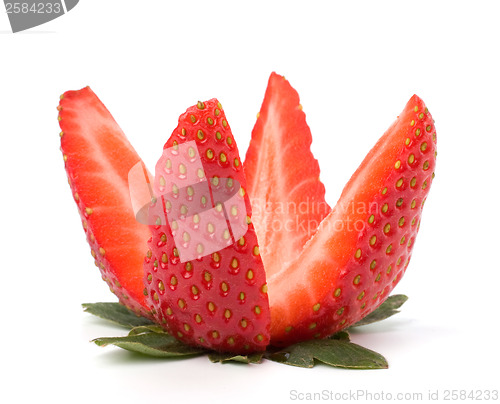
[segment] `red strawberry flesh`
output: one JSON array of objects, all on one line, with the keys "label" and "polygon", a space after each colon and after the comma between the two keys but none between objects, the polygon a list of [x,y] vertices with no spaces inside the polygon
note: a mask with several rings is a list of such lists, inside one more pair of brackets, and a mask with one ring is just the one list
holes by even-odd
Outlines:
[{"label": "red strawberry flesh", "polygon": [[248,190],[254,211],[254,223],[261,248],[261,253],[268,278],[285,268],[288,262],[296,256],[315,232],[320,222],[331,210],[324,198],[325,189],[319,178],[320,172],[318,162],[313,156],[310,149],[312,137],[297,93],[285,78],[273,72],[270,77],[262,106],[252,133],[252,138],[246,156],[244,166]]},{"label": "red strawberry flesh", "polygon": [[189,108],[179,119],[179,124],[164,147],[164,152],[156,167],[155,183],[156,201],[150,208],[150,227],[152,234],[144,266],[145,282],[151,307],[157,321],[183,342],[220,351],[247,353],[264,350],[269,343],[270,317],[265,274],[251,217],[251,209],[238,150],[220,103],[215,98]]},{"label": "red strawberry flesh", "polygon": [[128,172],[141,160],[107,109],[89,87],[76,91],[68,91],[62,95],[58,109],[61,131],[61,148],[70,185],[95,262],[113,293],[117,295],[120,302],[137,313],[148,317],[148,309],[143,292],[144,288],[142,280],[142,263],[149,231],[147,226],[136,221],[131,202],[128,184]]},{"label": "red strawberry flesh", "polygon": [[268,277],[271,312],[271,342],[276,345],[285,345],[302,340],[325,337],[355,323],[381,304],[401,278],[407,268],[420,224],[421,213],[434,175],[436,148],[436,134],[432,118],[421,98],[413,96],[399,117],[372,149],[347,184],[334,210],[324,220],[315,234],[291,264],[272,277]]}]

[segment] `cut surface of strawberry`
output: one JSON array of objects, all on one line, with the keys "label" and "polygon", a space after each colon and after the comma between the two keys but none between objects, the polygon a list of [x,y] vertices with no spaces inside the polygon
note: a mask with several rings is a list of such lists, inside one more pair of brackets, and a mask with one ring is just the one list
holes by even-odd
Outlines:
[{"label": "cut surface of strawberry", "polygon": [[335,208],[321,223],[317,231],[291,263],[268,279],[271,314],[271,343],[280,346],[303,340],[326,337],[355,323],[381,304],[401,278],[408,266],[419,227],[423,206],[434,176],[436,149],[436,134],[433,120],[423,101],[415,95],[411,98],[403,111],[368,154],[345,187]]},{"label": "cut surface of strawberry", "polygon": [[165,145],[163,154],[156,166],[154,185],[156,199],[151,206],[149,217],[152,236],[148,243],[149,248],[144,263],[144,281],[148,294],[148,301],[157,321],[182,342],[219,351],[246,353],[264,350],[269,343],[270,316],[267,293],[266,279],[255,232],[251,221],[252,213],[241,162],[235,141],[221,105],[215,98],[193,106],[180,116],[178,125]]},{"label": "cut surface of strawberry", "polygon": [[146,249],[146,242],[150,235],[147,225],[139,223],[136,219],[132,207],[128,183],[128,172],[138,163],[142,163],[140,158],[106,108],[90,88],[86,87],[78,91],[68,91],[61,96],[59,107],[59,122],[61,130],[61,147],[70,186],[81,217],[83,227],[96,265],[100,269],[102,276],[121,303],[141,315],[149,316],[144,294],[143,275],[143,260]]},{"label": "cut surface of strawberry", "polygon": [[312,137],[297,93],[283,76],[272,73],[269,80],[263,103],[254,128],[244,164],[248,193],[250,197],[254,214],[253,221],[259,241],[262,257],[268,278],[281,271],[301,251],[305,244],[316,231],[319,224],[331,209],[325,201],[325,188],[319,179],[320,171],[317,160],[313,156],[310,149]]}]

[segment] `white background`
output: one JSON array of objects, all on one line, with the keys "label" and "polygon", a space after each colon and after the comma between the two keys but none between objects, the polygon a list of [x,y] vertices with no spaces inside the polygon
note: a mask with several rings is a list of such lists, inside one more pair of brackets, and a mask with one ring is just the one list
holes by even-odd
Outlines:
[{"label": "white background", "polygon": [[[493,1],[464,2],[412,1],[263,2],[82,0],[68,15],[23,33],[10,34],[6,13],[0,14],[1,270],[1,366],[7,375],[0,379],[1,402],[118,403],[291,402],[291,389],[301,393],[328,391],[343,393],[365,389],[371,393],[422,393],[424,398],[438,389],[442,400],[446,389],[499,389],[498,374],[499,265],[500,217],[498,206],[500,115],[499,9]],[[62,92],[90,85],[110,110],[149,167],[154,165],[181,112],[199,100],[217,97],[222,102],[243,156],[246,150],[271,70],[286,76],[298,91],[313,134],[313,152],[319,160],[329,203],[334,204],[349,176],[414,93],[424,99],[436,122],[439,151],[436,174],[410,267],[395,291],[411,297],[401,313],[381,324],[369,326],[353,334],[354,341],[384,354],[390,363],[389,370],[353,371],[317,366],[313,369],[293,368],[269,362],[250,366],[210,364],[205,357],[177,361],[151,360],[112,347],[100,348],[88,342],[94,337],[122,335],[125,331],[83,314],[80,303],[114,300],[93,264],[65,176],[59,142],[56,105]]]}]

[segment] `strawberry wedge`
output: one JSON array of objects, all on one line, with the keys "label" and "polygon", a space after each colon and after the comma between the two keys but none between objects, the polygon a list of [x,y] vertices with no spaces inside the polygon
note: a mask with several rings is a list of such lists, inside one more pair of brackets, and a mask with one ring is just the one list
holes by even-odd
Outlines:
[{"label": "strawberry wedge", "polygon": [[[137,222],[133,211],[128,184],[129,170],[142,161],[107,109],[90,88],[87,87],[78,91],[68,91],[61,96],[59,107],[59,122],[61,130],[61,148],[71,190],[79,212],[95,264],[100,270],[103,278],[108,284],[112,292],[116,294],[120,302],[140,315],[149,316],[149,310],[145,300],[142,270],[147,241],[150,235],[147,225]],[[147,195],[143,195],[146,200],[151,198]]]},{"label": "strawberry wedge", "polygon": [[274,276],[268,278],[268,284],[271,315],[271,343],[278,346],[312,338],[323,338],[355,323],[381,304],[401,278],[409,263],[419,227],[422,210],[434,176],[436,149],[436,134],[432,117],[421,99],[415,95],[409,101],[402,113],[371,150],[347,184],[335,208],[321,223],[317,231],[304,248],[296,253],[293,261]]},{"label": "strawberry wedge", "polygon": [[310,151],[312,137],[297,93],[283,76],[272,73],[269,80],[263,103],[253,130],[251,140],[244,164],[245,174],[247,178],[247,189],[251,199],[254,216],[253,221],[261,249],[262,258],[268,279],[284,269],[316,231],[319,224],[331,209],[325,201],[325,188],[319,179],[320,171],[318,163]]},{"label": "strawberry wedge", "polygon": [[178,125],[171,135],[157,164],[154,185],[156,198],[150,208],[150,227],[152,234],[144,266],[145,283],[149,302],[157,322],[162,325],[174,336],[187,344],[202,346],[210,349],[244,354],[264,350],[270,341],[269,332],[270,317],[265,273],[252,221],[252,213],[241,162],[236,143],[220,103],[215,98],[192,106],[180,116]]}]

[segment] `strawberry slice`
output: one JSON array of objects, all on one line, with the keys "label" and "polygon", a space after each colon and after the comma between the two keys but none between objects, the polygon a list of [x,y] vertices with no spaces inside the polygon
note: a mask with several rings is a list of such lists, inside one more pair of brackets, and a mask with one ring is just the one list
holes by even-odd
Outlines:
[{"label": "strawberry slice", "polygon": [[268,278],[271,313],[271,340],[274,345],[287,345],[297,341],[325,337],[358,321],[381,304],[401,278],[409,263],[419,227],[423,206],[434,176],[436,149],[436,134],[432,118],[422,100],[415,95],[410,100],[401,114],[368,154],[346,186],[335,208],[321,223],[316,233],[290,264],[274,277]]},{"label": "strawberry slice", "polygon": [[288,262],[293,259],[315,232],[319,224],[331,209],[325,201],[325,189],[319,178],[320,171],[318,163],[310,151],[312,137],[300,104],[299,96],[286,79],[273,72],[270,77],[262,106],[255,125],[244,165],[247,182],[247,191],[250,196],[254,213],[253,220],[261,248],[261,253],[268,279],[285,268]]},{"label": "strawberry slice", "polygon": [[251,208],[237,146],[220,104],[215,98],[191,107],[180,116],[178,125],[165,145],[163,154],[157,163],[154,186],[156,199],[151,206],[149,216],[152,235],[144,266],[145,283],[151,308],[157,321],[183,342],[220,351],[247,353],[264,350],[269,343],[270,317],[265,274],[254,229],[251,220]]},{"label": "strawberry slice", "polygon": [[90,88],[87,87],[78,91],[68,91],[62,95],[58,109],[61,131],[61,148],[70,185],[96,266],[100,269],[103,278],[108,284],[112,292],[116,294],[120,302],[137,313],[147,317],[149,310],[145,300],[142,270],[146,241],[150,236],[148,226],[136,221],[132,207],[128,184],[128,172],[141,160],[107,109]]}]

